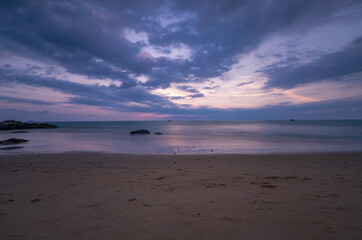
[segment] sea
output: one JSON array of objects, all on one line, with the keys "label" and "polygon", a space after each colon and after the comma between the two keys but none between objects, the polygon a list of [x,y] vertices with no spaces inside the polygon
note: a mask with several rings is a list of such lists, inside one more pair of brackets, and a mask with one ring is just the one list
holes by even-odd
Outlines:
[{"label": "sea", "polygon": [[[12,145],[20,148],[4,149],[11,146],[1,146],[0,154],[45,153],[78,152],[97,152],[135,154],[205,154],[240,153],[244,154],[281,153],[336,152],[351,152],[362,151],[362,120],[299,120],[295,121],[285,120],[253,121],[167,121],[130,121],[48,122],[59,126],[59,128],[51,129],[30,129],[25,133],[10,133],[15,130],[0,131],[0,140],[12,138],[20,138],[29,140],[26,144]],[[138,129],[148,129],[152,134],[142,135],[131,135],[130,132]],[[160,131],[161,135],[153,134]]]}]

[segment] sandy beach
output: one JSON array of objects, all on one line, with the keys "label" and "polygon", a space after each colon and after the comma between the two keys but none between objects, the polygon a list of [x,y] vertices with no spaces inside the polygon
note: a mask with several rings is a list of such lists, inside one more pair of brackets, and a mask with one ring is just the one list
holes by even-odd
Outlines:
[{"label": "sandy beach", "polygon": [[133,155],[90,153],[63,153],[61,154],[33,154],[0,156],[0,239],[176,239],[335,239],[362,239],[362,153],[318,154],[216,155]]}]

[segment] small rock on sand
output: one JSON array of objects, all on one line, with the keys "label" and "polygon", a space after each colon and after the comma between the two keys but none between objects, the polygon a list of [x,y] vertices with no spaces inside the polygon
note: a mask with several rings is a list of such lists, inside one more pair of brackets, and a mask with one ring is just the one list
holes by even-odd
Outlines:
[{"label": "small rock on sand", "polygon": [[262,184],[264,185],[261,185],[261,187],[266,188],[272,189],[277,187],[276,186],[268,184]]},{"label": "small rock on sand", "polygon": [[39,202],[42,200],[40,199],[34,199],[30,201],[30,203],[34,203]]},{"label": "small rock on sand", "polygon": [[168,177],[164,176],[161,176],[155,179],[158,180],[162,180]]}]

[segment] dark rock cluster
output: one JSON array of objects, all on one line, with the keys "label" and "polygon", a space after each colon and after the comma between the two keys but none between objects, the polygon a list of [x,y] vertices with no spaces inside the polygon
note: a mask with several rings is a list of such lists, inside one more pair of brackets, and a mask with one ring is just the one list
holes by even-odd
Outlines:
[{"label": "dark rock cluster", "polygon": [[6,145],[19,144],[24,143],[29,141],[24,139],[10,138],[12,139],[3,140],[5,141],[0,141],[0,145]]},{"label": "dark rock cluster", "polygon": [[[130,133],[131,135],[140,134],[150,134],[150,132],[148,130],[144,129],[137,129],[139,130],[131,131]],[[153,133],[157,135],[161,135],[164,133],[158,132]]]},{"label": "dark rock cluster", "polygon": [[131,131],[130,133],[131,135],[138,134],[150,134],[150,132],[148,130],[144,129],[137,129],[139,130]]}]

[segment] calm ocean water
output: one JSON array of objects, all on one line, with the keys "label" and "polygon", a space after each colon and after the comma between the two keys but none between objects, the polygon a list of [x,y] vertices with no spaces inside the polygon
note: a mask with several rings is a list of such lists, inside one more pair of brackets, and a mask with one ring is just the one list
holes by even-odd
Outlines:
[{"label": "calm ocean water", "polygon": [[[278,153],[313,152],[362,151],[362,120],[326,120],[320,121],[308,120],[298,121],[223,121],[130,121],[108,122],[51,122],[58,125],[58,129],[31,129],[26,133],[9,133],[12,131],[0,131],[0,140],[11,138],[22,138],[30,140],[27,144],[22,144],[23,148],[10,150],[1,150],[0,154],[19,153],[52,153],[74,151],[82,151],[143,154],[148,153],[159,154],[240,153]],[[147,135],[130,135],[129,132],[137,129],[147,129],[153,134]],[[162,132],[164,135],[155,135],[154,132]]]}]

